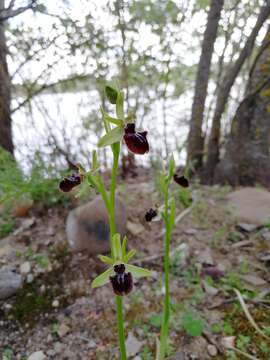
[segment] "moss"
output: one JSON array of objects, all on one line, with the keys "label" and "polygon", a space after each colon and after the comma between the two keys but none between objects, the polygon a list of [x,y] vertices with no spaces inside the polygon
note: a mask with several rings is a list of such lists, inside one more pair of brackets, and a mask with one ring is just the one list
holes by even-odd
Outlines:
[{"label": "moss", "polygon": [[[66,281],[76,277],[71,271],[66,271],[69,265],[70,260],[70,256],[65,247],[58,247],[52,249],[49,259],[52,264],[56,259],[60,266],[50,272],[43,274],[38,277],[31,283],[26,283],[21,290],[17,293],[15,300],[11,309],[7,315],[7,318],[11,320],[15,320],[22,324],[28,323],[31,328],[45,313],[49,313],[55,310],[55,309],[52,305],[53,300],[58,299],[60,304],[59,307],[62,308],[74,302],[74,298],[65,292],[65,285]],[[41,292],[41,286],[45,285],[45,290]],[[67,279],[67,274],[71,278]]]}]

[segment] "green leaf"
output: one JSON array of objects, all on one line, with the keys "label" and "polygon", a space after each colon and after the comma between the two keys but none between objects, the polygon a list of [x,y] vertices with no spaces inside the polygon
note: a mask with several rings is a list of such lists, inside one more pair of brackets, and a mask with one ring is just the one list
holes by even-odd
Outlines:
[{"label": "green leaf", "polygon": [[101,138],[98,143],[98,147],[104,147],[110,145],[114,144],[112,143],[120,142],[123,136],[124,132],[124,128],[122,127],[117,127],[110,131]]},{"label": "green leaf", "polygon": [[169,161],[169,166],[168,177],[169,181],[171,180],[174,174],[175,164],[174,158],[172,153],[170,160]]},{"label": "green leaf", "polygon": [[111,267],[101,274],[94,279],[91,286],[94,288],[102,286],[109,282],[109,278],[114,274],[114,271],[112,267]]},{"label": "green leaf", "polygon": [[171,231],[174,225],[175,217],[176,206],[174,198],[173,197],[170,201],[170,210],[169,221],[169,225],[170,231]]},{"label": "green leaf", "polygon": [[125,258],[126,263],[127,262],[135,255],[136,251],[132,249],[132,250],[129,251]]},{"label": "green leaf", "polygon": [[101,109],[104,120],[110,123],[114,124],[118,126],[124,126],[124,124],[123,120],[115,118],[114,118],[110,116],[102,109]]},{"label": "green leaf", "polygon": [[124,96],[123,92],[119,92],[118,95],[116,103],[116,111],[117,117],[123,120],[124,122],[124,115],[123,106],[124,100]]},{"label": "green leaf", "polygon": [[93,171],[97,170],[99,166],[98,164],[97,153],[95,149],[92,153],[92,169]]},{"label": "green leaf", "polygon": [[122,243],[122,259],[125,259],[126,257],[126,252],[127,238],[125,235]]},{"label": "green leaf", "polygon": [[112,258],[102,255],[99,255],[98,258],[103,262],[111,266],[115,263],[114,262]]},{"label": "green leaf", "polygon": [[125,264],[126,270],[129,272],[136,278],[151,276],[151,271],[150,271],[146,269],[129,264]]},{"label": "green leaf", "polygon": [[110,85],[106,85],[108,86],[105,86],[105,93],[107,98],[111,104],[116,104],[118,97],[119,91],[118,93],[117,89]]},{"label": "green leaf", "polygon": [[114,250],[113,252],[116,259],[117,260],[121,260],[122,258],[122,254],[121,239],[120,234],[116,233],[115,235],[114,233],[113,240],[113,246]]}]

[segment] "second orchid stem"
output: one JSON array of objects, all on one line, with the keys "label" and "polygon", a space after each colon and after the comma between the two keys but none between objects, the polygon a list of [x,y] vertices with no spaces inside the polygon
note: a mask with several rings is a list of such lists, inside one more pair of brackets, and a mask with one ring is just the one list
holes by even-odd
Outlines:
[{"label": "second orchid stem", "polygon": [[167,340],[169,327],[170,309],[170,296],[169,281],[170,259],[170,237],[171,233],[169,221],[169,207],[168,190],[167,188],[164,194],[165,206],[164,214],[165,224],[164,247],[165,252],[164,255],[164,271],[165,295],[164,300],[163,315],[161,331],[160,339],[159,356],[159,360],[163,360],[165,357],[167,345]]}]

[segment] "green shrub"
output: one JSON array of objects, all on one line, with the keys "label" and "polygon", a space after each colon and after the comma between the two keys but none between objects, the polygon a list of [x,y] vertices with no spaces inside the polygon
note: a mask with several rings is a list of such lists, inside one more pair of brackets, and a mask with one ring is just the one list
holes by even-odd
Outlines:
[{"label": "green shrub", "polygon": [[52,167],[43,163],[37,155],[29,175],[25,175],[10,154],[0,148],[0,204],[5,204],[8,208],[14,201],[18,202],[24,199],[30,199],[36,202],[41,202],[48,206],[58,203],[66,202],[67,198],[58,190],[58,184],[63,175],[64,174],[56,174]]}]

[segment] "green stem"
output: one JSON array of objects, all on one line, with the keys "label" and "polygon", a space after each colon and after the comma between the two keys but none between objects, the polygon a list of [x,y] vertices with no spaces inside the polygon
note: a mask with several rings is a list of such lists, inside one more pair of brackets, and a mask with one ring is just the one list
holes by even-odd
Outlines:
[{"label": "green stem", "polygon": [[[113,162],[111,178],[109,209],[109,217],[110,231],[111,243],[113,235],[116,233],[115,210],[115,202],[116,182],[117,172],[119,159],[120,149],[120,143],[116,143],[112,145],[113,155]],[[121,360],[126,360],[127,358],[126,354],[125,339],[124,327],[123,312],[123,301],[121,296],[116,296],[117,321],[118,325],[118,334],[119,344],[121,356]],[[112,246],[111,250],[112,254],[112,258],[115,259],[115,255]]]},{"label": "green stem", "polygon": [[121,356],[121,360],[125,360],[127,359],[125,341],[124,325],[123,312],[123,300],[121,296],[116,296],[117,317],[118,329],[118,334],[119,344]]},{"label": "green stem", "polygon": [[168,199],[168,189],[166,189],[165,196],[165,209],[164,214],[166,230],[164,237],[164,247],[165,251],[164,258],[165,289],[165,293],[163,309],[163,317],[161,330],[160,341],[159,356],[159,360],[163,360],[165,358],[166,352],[168,333],[169,328],[170,306],[170,296],[169,281],[170,259],[170,241],[171,231],[169,223],[168,204],[169,200]]}]

